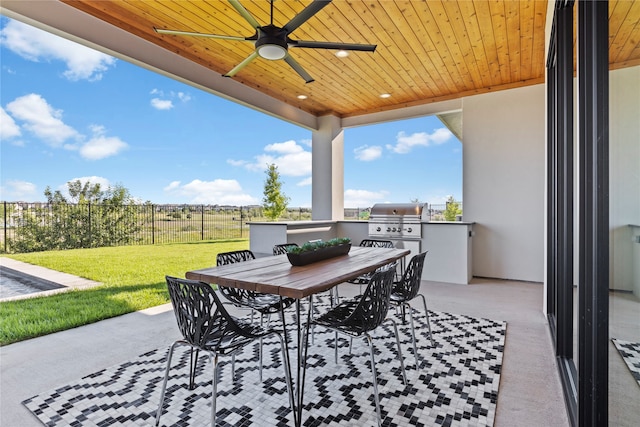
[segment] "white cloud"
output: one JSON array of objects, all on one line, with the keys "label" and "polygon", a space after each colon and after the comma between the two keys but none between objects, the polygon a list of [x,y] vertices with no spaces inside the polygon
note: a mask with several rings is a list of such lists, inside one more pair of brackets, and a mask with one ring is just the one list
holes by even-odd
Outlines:
[{"label": "white cloud", "polygon": [[425,132],[414,133],[410,135],[406,135],[404,131],[399,132],[396,137],[396,145],[387,144],[386,148],[396,153],[403,154],[409,153],[414,147],[419,146],[427,147],[433,145],[437,145],[445,143],[454,136],[447,128],[437,128],[433,133],[429,134]]},{"label": "white cloud", "polygon": [[27,181],[15,180],[10,180],[0,187],[0,200],[30,201],[34,201],[37,194],[36,185]]},{"label": "white cloud", "polygon": [[375,191],[362,190],[346,189],[344,195],[344,206],[353,207],[367,207],[371,206],[376,203],[382,202],[389,193],[383,190],[374,192]]},{"label": "white cloud", "polygon": [[57,60],[64,62],[68,68],[63,74],[66,78],[73,81],[82,80],[96,81],[101,79],[105,71],[115,64],[115,58],[71,41],[14,20],[10,20],[0,32],[0,43],[25,59],[35,62]]},{"label": "white cloud", "polygon": [[4,109],[5,108],[0,107],[0,141],[5,141],[9,139],[14,138],[21,136],[21,131],[19,127],[14,120]]},{"label": "white cloud", "polygon": [[[62,117],[62,111],[54,109],[44,98],[37,94],[30,94],[15,99],[7,105],[7,110],[13,117],[9,116],[3,109],[0,114],[0,122],[2,135],[4,139],[4,131],[16,133],[16,128],[12,129],[11,125],[18,126],[14,119],[20,120],[23,128],[30,132],[53,148],[62,148],[73,151],[78,151],[83,158],[90,160],[97,160],[116,155],[128,148],[128,144],[117,137],[108,137],[103,126],[97,125],[90,126],[92,135],[89,140],[74,129],[63,122]],[[17,127],[18,136],[21,128]]]},{"label": "white cloud", "polygon": [[187,102],[191,100],[191,96],[190,95],[183,92],[179,92],[175,95],[183,102]]},{"label": "white cloud", "polygon": [[355,159],[363,161],[372,161],[377,159],[381,157],[382,153],[382,147],[378,146],[370,146],[364,145],[354,149]]},{"label": "white cloud", "polygon": [[218,179],[211,181],[202,181],[197,179],[183,185],[178,181],[172,182],[163,190],[172,197],[182,197],[188,200],[188,203],[201,204],[240,205],[249,205],[258,203],[257,199],[247,194],[242,193],[242,189],[237,180],[230,180]]},{"label": "white cloud", "polygon": [[281,176],[305,177],[311,175],[311,152],[306,150],[300,145],[292,140],[280,143],[276,143],[265,146],[265,153],[255,156],[252,161],[230,159],[226,162],[232,165],[246,168],[248,170],[256,172],[264,172],[271,163],[276,165]]},{"label": "white cloud", "polygon": [[312,185],[312,177],[308,177],[298,182],[296,185],[301,187],[304,186],[308,186]]},{"label": "white cloud", "polygon": [[109,137],[105,136],[105,131],[103,126],[92,126],[93,137],[81,146],[79,150],[81,156],[86,159],[91,160],[97,160],[112,156],[113,156],[128,148],[128,144],[124,142],[118,137]]},{"label": "white cloud", "polygon": [[111,137],[97,136],[99,137],[92,138],[80,148],[80,155],[87,160],[98,160],[113,156],[114,156],[129,146],[126,143],[121,141],[120,138],[115,137]]},{"label": "white cloud", "polygon": [[173,181],[167,186],[162,189],[166,192],[169,192],[179,189],[180,183],[180,181]]},{"label": "white cloud", "polygon": [[23,122],[24,128],[38,137],[53,147],[59,147],[67,140],[71,138],[75,138],[79,136],[78,132],[71,127],[65,124],[62,120],[62,110],[56,110],[51,106],[39,94],[29,94],[15,99],[7,105],[7,110],[14,118]]},{"label": "white cloud", "polygon": [[153,108],[160,110],[168,110],[172,108],[174,106],[171,100],[164,100],[157,98],[153,98],[150,102]]},{"label": "white cloud", "polygon": [[150,91],[150,94],[155,96],[150,102],[153,108],[160,110],[168,110],[174,108],[173,99],[178,100],[184,103],[191,101],[191,97],[188,93],[182,92],[177,92],[171,91],[167,93],[160,89],[155,88]]}]

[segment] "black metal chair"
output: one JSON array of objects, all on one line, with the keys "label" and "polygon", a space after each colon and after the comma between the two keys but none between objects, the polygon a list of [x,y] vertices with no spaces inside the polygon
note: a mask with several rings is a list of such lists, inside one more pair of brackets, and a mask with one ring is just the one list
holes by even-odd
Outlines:
[{"label": "black metal chair", "polygon": [[299,245],[295,243],[287,243],[283,244],[277,244],[273,246],[273,254],[274,256],[278,255],[282,255],[287,253],[289,248],[298,247]]},{"label": "black metal chair", "polygon": [[[362,247],[366,247],[389,248],[394,248],[394,245],[392,241],[388,240],[367,239],[363,239],[358,246]],[[347,283],[356,284],[360,286],[360,293],[362,293],[362,286],[368,284],[372,273],[368,273],[360,276],[354,279],[348,280]]]},{"label": "black metal chair", "polygon": [[[270,319],[270,315],[276,313],[280,313],[282,318],[283,328],[284,326],[283,310],[295,303],[295,299],[291,298],[281,297],[278,295],[261,293],[237,288],[219,286],[219,290],[225,298],[238,307],[254,310],[260,313],[260,324],[263,325],[264,316],[267,316],[267,326]],[[247,261],[255,258],[254,254],[249,250],[230,251],[229,252],[219,253],[216,259],[218,266]],[[259,370],[260,381],[262,381],[262,362],[263,356],[262,347],[262,340],[260,340],[260,346],[259,355],[260,357]]]},{"label": "black metal chair", "polygon": [[[395,334],[399,360],[401,365],[404,385],[407,384],[406,376],[400,344],[398,331],[396,322],[387,316],[390,305],[391,289],[395,272],[396,262],[376,271],[371,277],[365,291],[361,296],[351,299],[342,302],[317,318],[310,320],[309,326],[317,325],[333,330],[336,334],[335,354],[336,362],[338,353],[337,338],[338,333],[347,334],[350,338],[364,336],[369,346],[373,378],[374,394],[379,426],[382,422],[379,401],[373,344],[370,332],[376,329],[385,321],[390,321],[393,325]],[[306,335],[304,339],[305,349],[305,364],[308,345],[308,339]]]},{"label": "black metal chair", "polygon": [[183,338],[175,341],[170,347],[168,354],[164,379],[161,391],[159,405],[156,415],[155,425],[158,426],[161,418],[173,352],[177,345],[187,345],[198,352],[201,350],[208,353],[213,369],[211,412],[211,425],[216,426],[216,405],[218,374],[218,356],[223,355],[234,355],[244,347],[259,339],[273,335],[277,336],[280,341],[290,406],[294,408],[289,362],[283,337],[279,332],[273,329],[266,329],[262,327],[234,317],[230,315],[210,285],[203,282],[166,276],[167,285],[179,329]]},{"label": "black metal chair", "polygon": [[428,251],[413,256],[410,261],[400,280],[394,282],[390,297],[391,304],[401,308],[402,318],[404,324],[406,313],[408,310],[412,335],[413,348],[416,361],[416,369],[418,369],[419,364],[413,316],[413,310],[410,304],[412,300],[419,296],[421,297],[423,302],[431,344],[435,347],[435,343],[432,335],[426,301],[424,295],[419,293],[422,273],[426,255]]}]

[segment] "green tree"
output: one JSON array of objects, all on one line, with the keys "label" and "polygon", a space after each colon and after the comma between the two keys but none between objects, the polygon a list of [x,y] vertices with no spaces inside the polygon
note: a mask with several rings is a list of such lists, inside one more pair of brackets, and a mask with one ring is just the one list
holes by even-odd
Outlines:
[{"label": "green tree", "polygon": [[271,220],[278,220],[282,214],[286,211],[290,198],[285,195],[282,191],[282,183],[280,180],[280,175],[275,164],[269,164],[266,171],[267,177],[264,186],[263,208],[265,217]]},{"label": "green tree", "polygon": [[459,203],[454,200],[453,196],[449,196],[446,202],[446,206],[445,210],[443,214],[446,221],[456,221],[456,216],[462,214],[462,211]]},{"label": "green tree", "polygon": [[58,190],[54,192],[47,186],[44,193],[48,202],[47,206],[24,213],[21,219],[23,226],[16,229],[16,237],[9,242],[15,252],[32,252],[36,251],[124,245],[132,243],[135,239],[135,234],[139,229],[136,208],[128,190],[119,184],[102,191],[99,184],[77,181],[67,183],[70,201]]}]

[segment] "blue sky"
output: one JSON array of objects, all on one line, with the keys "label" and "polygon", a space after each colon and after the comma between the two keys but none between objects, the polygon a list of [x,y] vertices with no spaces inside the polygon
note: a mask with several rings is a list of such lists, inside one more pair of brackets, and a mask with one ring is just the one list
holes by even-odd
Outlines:
[{"label": "blue sky", "polygon": [[[44,201],[44,188],[66,190],[66,182],[77,179],[98,182],[105,188],[110,185],[124,185],[137,200],[159,203],[228,204],[238,205],[261,204],[267,164],[276,163],[290,207],[311,207],[311,132],[163,76],[5,17],[0,17],[0,201]],[[345,207],[366,207],[383,202],[409,202],[413,199],[438,205],[451,195],[459,201],[462,195],[462,145],[436,117],[419,118],[345,130]]]}]

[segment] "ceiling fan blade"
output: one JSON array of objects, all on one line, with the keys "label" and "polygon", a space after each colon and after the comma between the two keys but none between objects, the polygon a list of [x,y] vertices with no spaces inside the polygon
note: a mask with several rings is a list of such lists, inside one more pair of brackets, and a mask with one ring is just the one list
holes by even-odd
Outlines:
[{"label": "ceiling fan blade", "polygon": [[253,60],[258,56],[258,55],[257,51],[255,51],[235,67],[227,73],[222,76],[228,77],[232,77],[236,74]]},{"label": "ceiling fan blade", "polygon": [[233,40],[242,41],[253,40],[252,38],[248,38],[239,36],[217,35],[218,34],[201,33],[184,31],[174,30],[159,29],[154,27],[154,30],[158,33],[162,34],[175,35],[180,35],[193,36],[214,38],[218,39]]},{"label": "ceiling fan blade", "polygon": [[284,59],[305,81],[306,83],[310,83],[314,81],[314,80],[302,67],[295,59],[289,55],[287,55]]},{"label": "ceiling fan blade", "polygon": [[364,44],[344,43],[324,42],[316,41],[312,41],[288,40],[289,45],[290,47],[309,48],[334,49],[337,50],[346,50],[363,51],[374,52],[377,46],[377,45]]},{"label": "ceiling fan blade", "polygon": [[306,7],[300,13],[294,17],[283,27],[288,33],[292,32],[323,8],[329,4],[332,0],[315,0]]},{"label": "ceiling fan blade", "polygon": [[228,0],[229,2],[236,10],[253,28],[257,30],[260,25],[254,17],[242,6],[238,0]]}]

